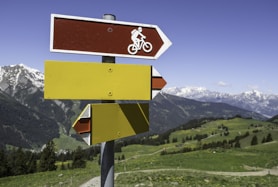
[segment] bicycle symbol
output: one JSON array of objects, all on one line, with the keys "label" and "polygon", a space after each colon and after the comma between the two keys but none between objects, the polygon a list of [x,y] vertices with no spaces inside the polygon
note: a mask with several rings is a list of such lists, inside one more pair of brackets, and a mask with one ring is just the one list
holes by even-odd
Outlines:
[{"label": "bicycle symbol", "polygon": [[138,27],[138,29],[135,29],[131,31],[131,39],[133,42],[133,44],[128,45],[127,49],[129,53],[129,54],[134,55],[140,50],[142,49],[147,53],[151,52],[153,47],[151,43],[149,42],[145,42],[146,36],[142,34],[142,27]]}]

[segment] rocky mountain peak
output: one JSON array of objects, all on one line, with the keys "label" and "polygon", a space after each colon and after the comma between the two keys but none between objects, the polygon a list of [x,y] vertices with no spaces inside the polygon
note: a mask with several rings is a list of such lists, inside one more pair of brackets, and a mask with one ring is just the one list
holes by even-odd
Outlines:
[{"label": "rocky mountain peak", "polygon": [[37,89],[42,90],[43,90],[44,82],[44,75],[38,70],[29,67],[23,64],[16,64],[18,65],[13,65],[0,67],[0,89],[10,95],[13,96],[20,90],[26,90],[28,94],[29,93],[34,93]]},{"label": "rocky mountain peak", "polygon": [[261,92],[257,90],[250,90],[252,91],[247,91],[242,93],[241,95],[246,98],[253,99],[266,100],[268,97],[268,95]]}]

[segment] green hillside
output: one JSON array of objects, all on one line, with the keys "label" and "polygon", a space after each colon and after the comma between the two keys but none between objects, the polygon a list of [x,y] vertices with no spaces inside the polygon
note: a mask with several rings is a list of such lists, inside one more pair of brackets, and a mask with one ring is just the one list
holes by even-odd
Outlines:
[{"label": "green hillside", "polygon": [[[235,119],[223,120],[216,120],[205,123],[199,127],[186,130],[178,130],[171,133],[169,137],[170,143],[157,146],[131,145],[122,148],[123,152],[118,154],[125,154],[126,159],[131,158],[139,158],[128,161],[136,165],[134,160],[148,158],[146,162],[150,162],[151,158],[153,159],[152,163],[156,163],[158,164],[153,164],[155,168],[178,167],[178,166],[205,170],[238,171],[244,171],[243,165],[245,164],[256,167],[266,167],[270,168],[278,165],[278,160],[268,163],[271,160],[270,155],[274,155],[278,153],[278,125],[270,122],[265,122],[251,119],[233,118]],[[273,137],[271,142],[262,143],[262,141],[269,133]],[[229,155],[232,162],[226,162],[223,166],[222,161],[225,155]],[[257,136],[258,144],[250,146],[253,136]],[[240,148],[234,148],[236,137],[239,137]],[[206,144],[216,142],[216,147],[210,148],[206,148]],[[218,166],[210,166],[213,160],[221,162]],[[198,165],[194,162],[194,158],[205,163]],[[198,140],[194,139],[194,137],[201,137],[206,134],[205,138]],[[169,157],[174,157],[176,158],[169,162],[165,161]],[[262,157],[257,157],[260,152],[265,155]],[[253,159],[257,160],[258,165],[254,165]],[[141,168],[145,165],[139,162],[139,164]],[[151,167],[151,164],[146,164],[146,167]],[[153,138],[159,138],[159,136],[153,136]],[[189,152],[186,148],[192,149]],[[184,161],[188,164],[183,165]],[[268,152],[268,156],[264,154]],[[189,158],[189,162],[185,161]],[[248,137],[244,135],[249,134]],[[184,152],[188,153],[180,154]],[[198,155],[197,158],[194,156]]]},{"label": "green hillside", "polygon": [[[226,120],[220,119],[214,120],[210,119],[196,120],[194,129],[192,127],[193,122],[188,122],[191,124],[189,129],[185,129],[186,125],[170,132],[168,139],[163,144],[157,145],[146,145],[151,140],[161,139],[162,136],[168,138],[165,134],[151,136],[140,139],[145,145],[140,144],[131,144],[132,141],[126,141],[127,145],[121,148],[121,152],[115,153],[115,186],[212,186],[276,186],[278,182],[278,159],[277,155],[278,151],[278,125],[271,121],[261,121],[250,119],[244,119],[240,117]],[[88,161],[86,169],[62,170],[51,172],[39,173],[26,176],[0,178],[0,186],[77,186],[100,174],[100,168],[97,163],[98,159],[92,161]],[[257,136],[257,143],[251,146],[251,143],[254,136]],[[263,141],[271,133],[271,141]],[[235,148],[236,140],[239,141],[240,146]],[[214,145],[215,142],[216,147],[208,147],[209,144]],[[118,141],[120,145],[124,141]]]},{"label": "green hillside", "polygon": [[[267,136],[268,133],[271,133],[273,138],[276,139],[278,138],[278,134],[277,125],[271,122],[258,121],[253,119],[233,118],[234,119],[222,120],[215,120],[205,123],[198,128],[193,128],[189,130],[182,130],[174,132],[170,135],[170,140],[177,138],[178,142],[184,141],[184,145],[195,147],[197,143],[201,145],[213,142],[226,141],[228,142],[233,140],[237,137],[241,137],[247,133],[250,135],[246,137],[239,140],[241,147],[244,148],[250,146],[251,140],[253,136],[258,136],[258,142],[262,142],[263,138]],[[197,139],[190,141],[185,140],[191,138],[198,137],[199,135],[202,139],[201,140]],[[202,138],[202,134],[204,137],[206,138]],[[230,145],[233,146],[235,145]]]}]

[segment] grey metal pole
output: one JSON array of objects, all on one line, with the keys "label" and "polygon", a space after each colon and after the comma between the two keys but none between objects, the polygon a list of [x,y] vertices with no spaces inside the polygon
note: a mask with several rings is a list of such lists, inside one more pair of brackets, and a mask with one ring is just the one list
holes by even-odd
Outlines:
[{"label": "grey metal pole", "polygon": [[[101,143],[101,187],[114,187],[114,141],[107,141],[109,142],[105,142]],[[115,63],[115,57],[106,56],[102,56],[102,63]],[[111,14],[104,14],[103,17],[103,19],[112,20],[116,20],[116,16]],[[102,100],[102,103],[113,103],[116,101],[112,100]],[[113,32],[109,28],[108,32]]]}]

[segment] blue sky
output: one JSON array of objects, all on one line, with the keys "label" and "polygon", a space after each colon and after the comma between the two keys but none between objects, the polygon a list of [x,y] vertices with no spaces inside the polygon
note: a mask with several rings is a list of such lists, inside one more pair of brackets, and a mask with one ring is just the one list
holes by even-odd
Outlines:
[{"label": "blue sky", "polygon": [[50,34],[50,13],[96,18],[102,18],[103,14],[110,13],[116,15],[118,21],[125,21],[158,25],[173,43],[171,47],[157,60],[148,60],[128,58],[116,58],[116,63],[135,64],[149,64],[155,67],[167,81],[167,87],[182,87],[187,86],[204,87],[213,91],[218,91],[230,93],[238,93],[254,89],[267,93],[278,94],[278,72],[278,0],[162,0],[158,1],[144,0],[136,1],[114,0],[25,0],[0,0],[0,42],[0,66],[23,63],[30,67],[44,71],[44,60],[84,61],[101,62],[101,56],[64,54],[60,53],[53,53],[49,52]]}]

